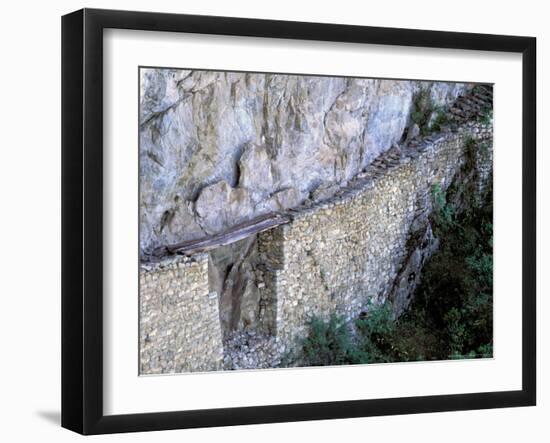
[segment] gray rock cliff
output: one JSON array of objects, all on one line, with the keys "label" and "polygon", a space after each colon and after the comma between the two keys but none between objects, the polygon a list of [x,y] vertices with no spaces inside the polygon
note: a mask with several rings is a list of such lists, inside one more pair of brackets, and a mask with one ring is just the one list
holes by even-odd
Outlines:
[{"label": "gray rock cliff", "polygon": [[141,68],[139,130],[140,156],[140,253],[146,254],[156,247],[217,233],[241,221],[269,212],[297,206],[307,199],[321,198],[359,173],[376,157],[407,136],[407,129],[414,126],[411,117],[418,93],[428,94],[433,106],[444,106],[454,100],[469,85],[452,83],[246,73]]}]

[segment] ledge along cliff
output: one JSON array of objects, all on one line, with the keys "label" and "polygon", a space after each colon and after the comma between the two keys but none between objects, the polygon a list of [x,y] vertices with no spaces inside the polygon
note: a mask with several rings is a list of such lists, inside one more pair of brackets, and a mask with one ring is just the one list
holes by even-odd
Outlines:
[{"label": "ledge along cliff", "polygon": [[160,69],[141,69],[140,131],[140,373],[147,374],[228,369],[276,367],[306,329],[307,319],[312,315],[323,316],[338,313],[351,321],[372,304],[390,300],[397,316],[406,309],[420,277],[422,266],[438,246],[430,225],[433,185],[446,188],[458,180],[471,186],[481,198],[492,173],[492,117],[487,118],[487,110],[492,109],[492,86],[470,84]]}]

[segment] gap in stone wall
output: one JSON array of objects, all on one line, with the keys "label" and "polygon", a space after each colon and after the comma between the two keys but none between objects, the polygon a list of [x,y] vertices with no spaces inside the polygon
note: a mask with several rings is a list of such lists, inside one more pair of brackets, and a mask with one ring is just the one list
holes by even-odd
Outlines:
[{"label": "gap in stone wall", "polygon": [[209,283],[210,291],[214,291],[219,294],[220,312],[220,320],[224,337],[233,331],[242,330],[254,330],[258,327],[259,307],[259,280],[257,239],[255,234],[244,239],[228,245],[218,247],[209,252]]}]

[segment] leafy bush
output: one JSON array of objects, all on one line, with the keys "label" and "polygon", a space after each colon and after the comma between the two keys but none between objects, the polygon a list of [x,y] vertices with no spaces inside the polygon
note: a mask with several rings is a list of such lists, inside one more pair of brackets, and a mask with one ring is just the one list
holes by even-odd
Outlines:
[{"label": "leafy bush", "polygon": [[440,185],[437,184],[433,186],[432,192],[434,203],[434,209],[435,227],[441,229],[439,230],[447,231],[453,227],[455,213],[454,209],[451,205],[447,203],[446,192],[442,190]]},{"label": "leafy bush", "polygon": [[435,339],[429,331],[409,320],[403,321],[396,321],[393,316],[391,304],[387,303],[379,306],[371,305],[353,324],[346,324],[342,317],[334,315],[326,321],[318,317],[313,317],[308,324],[308,334],[300,343],[298,350],[295,354],[285,356],[283,366],[321,366],[351,364],[379,363],[422,360],[435,358],[432,351],[435,347]]},{"label": "leafy bush", "polygon": [[413,97],[413,108],[411,112],[411,121],[418,125],[421,135],[426,135],[430,132],[429,127],[429,121],[433,111],[434,111],[434,107],[428,90],[421,90]]},{"label": "leafy bush", "polygon": [[434,112],[435,112],[435,116],[432,121],[429,129],[436,132],[441,131],[441,127],[449,123],[449,121],[447,113],[441,108],[437,108]]},{"label": "leafy bush", "polygon": [[352,339],[350,328],[342,318],[333,314],[327,322],[318,317],[311,318],[308,324],[308,334],[302,343],[301,349],[302,355],[299,357],[306,362],[308,366],[319,366],[349,364],[354,361],[355,346]]},{"label": "leafy bush", "polygon": [[[354,325],[346,323],[342,317],[333,314],[327,321],[317,317],[312,317],[308,323],[308,334],[300,343],[298,354],[292,358],[305,366],[319,366],[384,362],[394,361],[392,349],[395,332],[395,323],[392,317],[390,304],[377,307],[373,307],[361,315]],[[351,331],[353,325],[355,334]]]},{"label": "leafy bush", "polygon": [[479,119],[479,120],[481,123],[486,125],[490,124],[493,118],[493,110],[489,108],[484,110],[482,115]]},{"label": "leafy bush", "polygon": [[362,313],[359,318],[355,323],[356,329],[358,333],[357,341],[358,355],[360,360],[365,363],[384,362],[389,362],[394,361],[395,341],[396,324],[393,317],[391,306],[388,302],[382,305],[376,306],[371,304],[367,312]]},{"label": "leafy bush", "polygon": [[410,117],[412,122],[418,125],[421,135],[425,136],[432,132],[440,131],[442,126],[449,123],[448,116],[443,107],[436,107],[430,95],[429,90],[421,90],[413,97],[412,109]]}]

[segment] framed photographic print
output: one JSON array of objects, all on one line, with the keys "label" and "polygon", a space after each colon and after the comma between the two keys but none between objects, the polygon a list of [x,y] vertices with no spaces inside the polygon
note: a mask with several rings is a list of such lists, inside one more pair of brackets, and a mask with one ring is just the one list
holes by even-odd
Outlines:
[{"label": "framed photographic print", "polygon": [[535,75],[535,38],[217,17],[83,9],[62,19],[62,242],[62,426],[83,434],[92,434],[534,405],[536,400]]}]

